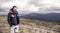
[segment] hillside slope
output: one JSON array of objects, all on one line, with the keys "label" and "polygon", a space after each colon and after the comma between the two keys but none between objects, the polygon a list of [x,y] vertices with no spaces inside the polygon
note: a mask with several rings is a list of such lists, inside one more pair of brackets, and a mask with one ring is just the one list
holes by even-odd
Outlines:
[{"label": "hillside slope", "polygon": [[[20,25],[19,33],[60,33],[60,24],[59,23],[51,22],[41,21],[35,20],[25,19],[21,18],[20,21],[19,27]],[[8,26],[7,20],[7,16],[0,16],[0,33],[9,33],[10,31],[9,24]]]}]

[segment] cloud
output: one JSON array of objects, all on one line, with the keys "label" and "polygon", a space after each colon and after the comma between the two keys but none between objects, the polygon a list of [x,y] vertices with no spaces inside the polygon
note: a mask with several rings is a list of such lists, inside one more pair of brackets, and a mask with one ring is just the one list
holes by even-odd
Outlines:
[{"label": "cloud", "polygon": [[[0,11],[8,11],[13,5],[16,5],[18,7],[18,11],[20,14],[22,11],[23,13],[27,13],[28,12],[28,13],[31,13],[31,12],[39,12],[42,13],[42,12],[48,12],[49,13],[50,11],[55,12],[55,11],[60,11],[60,0],[0,0]],[[49,12],[48,11],[49,11]]]},{"label": "cloud", "polygon": [[5,9],[0,9],[0,13],[1,12],[5,11]]},{"label": "cloud", "polygon": [[18,8],[18,10],[22,10],[31,11],[33,12],[38,11],[38,7],[35,7],[35,5],[31,5],[30,2],[32,0],[14,0],[8,1],[8,0],[4,2],[0,5],[1,7],[0,8],[10,9],[13,5],[16,5]]},{"label": "cloud", "polygon": [[[60,10],[60,0],[33,0],[29,3],[35,5],[35,6],[40,8],[38,8],[39,10],[40,11],[50,11],[48,10],[53,11],[60,11],[59,8]],[[57,8],[56,9],[56,7],[57,7]],[[54,8],[55,8],[55,9],[54,10]]]},{"label": "cloud", "polygon": [[51,7],[45,10],[50,11],[60,11],[60,7],[53,7],[55,6]]}]

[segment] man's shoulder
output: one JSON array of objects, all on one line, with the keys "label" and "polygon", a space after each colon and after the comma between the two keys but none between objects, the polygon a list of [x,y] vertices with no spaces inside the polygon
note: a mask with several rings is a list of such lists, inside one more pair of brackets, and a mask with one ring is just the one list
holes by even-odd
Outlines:
[{"label": "man's shoulder", "polygon": [[8,15],[11,15],[13,13],[9,12],[8,11]]}]

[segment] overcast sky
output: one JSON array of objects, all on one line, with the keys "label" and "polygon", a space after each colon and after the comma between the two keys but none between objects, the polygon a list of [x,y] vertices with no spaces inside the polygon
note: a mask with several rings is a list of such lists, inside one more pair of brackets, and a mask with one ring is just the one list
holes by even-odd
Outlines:
[{"label": "overcast sky", "polygon": [[11,7],[15,5],[18,7],[18,12],[21,13],[32,13],[33,12],[40,13],[44,14],[42,13],[60,13],[60,0],[0,0],[0,12],[2,14],[1,12],[8,12]]}]

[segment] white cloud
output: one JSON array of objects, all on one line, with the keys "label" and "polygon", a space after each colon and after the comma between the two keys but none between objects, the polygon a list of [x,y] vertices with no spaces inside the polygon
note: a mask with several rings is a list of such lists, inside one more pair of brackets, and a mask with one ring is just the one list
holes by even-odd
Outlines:
[{"label": "white cloud", "polygon": [[33,5],[40,7],[39,10],[42,10],[40,11],[45,10],[47,9],[48,11],[48,9],[53,6],[56,7],[60,7],[60,0],[32,0],[31,3],[31,4],[35,4]]},{"label": "white cloud", "polygon": [[[51,12],[56,12],[54,11],[56,10],[57,11],[59,9],[56,9],[59,7],[60,9],[60,0],[0,0],[0,5],[1,3],[0,7],[1,5],[0,10],[1,8],[4,9],[8,10],[14,5],[16,5],[18,8],[18,10],[23,10],[22,11],[23,13],[23,11],[26,12],[24,11],[35,12],[40,12],[40,13],[44,12],[48,12],[48,13],[50,12],[46,10],[51,10]],[[53,9],[55,8],[52,7],[57,7],[57,8]],[[53,10],[53,11],[52,11],[52,10]],[[20,11],[19,11],[19,12],[20,12]]]},{"label": "white cloud", "polygon": [[25,6],[26,5],[27,5],[26,1],[22,1],[16,0],[11,0],[13,1],[6,2],[1,5],[4,7],[9,8],[13,6],[14,5],[15,5],[21,8]]}]

